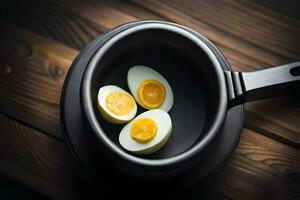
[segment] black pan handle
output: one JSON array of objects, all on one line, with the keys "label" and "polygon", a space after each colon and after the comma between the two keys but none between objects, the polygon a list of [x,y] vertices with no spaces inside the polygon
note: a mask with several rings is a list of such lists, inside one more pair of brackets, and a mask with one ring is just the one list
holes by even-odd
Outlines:
[{"label": "black pan handle", "polygon": [[289,95],[295,93],[300,93],[300,61],[295,62],[267,69],[259,70],[251,72],[239,72],[225,71],[225,77],[227,84],[229,103],[229,107],[251,101],[277,96]]}]

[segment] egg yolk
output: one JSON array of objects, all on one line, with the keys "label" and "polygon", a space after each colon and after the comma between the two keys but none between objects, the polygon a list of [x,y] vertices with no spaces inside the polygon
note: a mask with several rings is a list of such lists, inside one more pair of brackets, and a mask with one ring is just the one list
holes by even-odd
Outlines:
[{"label": "egg yolk", "polygon": [[117,115],[126,115],[130,113],[133,109],[135,105],[134,99],[129,95],[123,92],[111,92],[106,98],[106,106],[109,111]]},{"label": "egg yolk", "polygon": [[142,118],[134,122],[131,128],[131,137],[135,140],[140,143],[146,143],[152,140],[155,136],[157,132],[157,125],[155,121],[151,119],[147,118]]},{"label": "egg yolk", "polygon": [[148,109],[152,109],[159,108],[164,101],[165,99],[165,88],[159,81],[155,80],[145,80],[140,86],[138,90],[138,97],[140,101],[140,102],[143,106],[144,107]]}]

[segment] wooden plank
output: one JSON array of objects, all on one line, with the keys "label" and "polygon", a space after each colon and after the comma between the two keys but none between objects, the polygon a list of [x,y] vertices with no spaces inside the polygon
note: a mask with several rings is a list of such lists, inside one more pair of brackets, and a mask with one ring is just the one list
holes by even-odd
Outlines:
[{"label": "wooden plank", "polygon": [[256,102],[248,103],[246,107],[247,109],[246,115],[245,126],[271,137],[296,148],[300,148],[300,121],[299,123],[300,115],[300,103],[299,96],[292,97],[277,98]]},{"label": "wooden plank", "polygon": [[[113,27],[129,21],[136,20],[138,15],[138,19],[160,19],[162,18],[150,12],[143,10],[136,6],[119,0],[106,1],[104,6],[100,6],[93,1],[80,2],[66,1],[46,1],[41,2],[36,0],[31,0],[32,5],[28,5],[28,3],[21,2],[22,6],[17,10],[18,15],[23,17],[14,18],[13,16],[8,16],[8,19],[19,27],[30,30],[46,37],[48,37],[64,43],[73,48],[82,49],[95,38],[105,31]],[[83,15],[88,17],[86,18],[82,18],[75,13],[81,10],[88,10],[89,12],[85,12]],[[97,15],[90,13],[90,10],[94,5],[97,10]],[[63,7],[71,8],[69,10],[63,9]],[[130,20],[124,20],[124,16]],[[110,25],[111,21],[116,24]],[[100,21],[102,23],[94,23]],[[86,19],[89,18],[93,21]],[[58,3],[61,6],[57,6]],[[113,18],[115,20],[109,20]]]},{"label": "wooden plank", "polygon": [[[300,150],[281,143],[262,135],[248,129],[244,129],[237,149],[229,163],[207,187],[228,198],[237,199],[300,199],[300,158],[299,156]],[[192,192],[191,196],[197,195],[197,191],[202,189],[196,187]]]},{"label": "wooden plank", "polygon": [[95,38],[105,31],[103,27],[90,21],[76,15],[70,13],[55,4],[51,2],[44,1],[30,0],[31,3],[25,2],[21,2],[22,6],[17,8],[18,15],[23,17],[19,17],[7,16],[8,20],[13,23],[20,27],[50,38],[63,43],[73,48],[79,49],[83,48]]},{"label": "wooden plank", "polygon": [[48,136],[38,131],[0,114],[0,171],[1,175],[7,177],[40,193],[51,199],[76,199],[76,176],[76,169],[78,168],[78,164],[74,159],[70,152],[66,147],[64,143],[58,140]]},{"label": "wooden plank", "polygon": [[0,65],[0,111],[10,116],[44,131],[58,138],[62,138],[59,120],[59,110],[60,96],[63,82],[70,65],[78,52],[74,50],[54,41],[46,39],[36,34],[27,31],[21,30],[3,23],[1,25],[5,32],[1,34]]},{"label": "wooden plank", "polygon": [[[20,17],[8,16],[8,20],[20,27],[61,42],[69,46],[77,49],[81,49],[102,33],[107,30],[123,23],[137,19],[136,16],[140,19],[162,19],[156,15],[141,9],[133,4],[129,4],[119,0],[107,1],[106,0],[105,5],[99,5],[92,1],[81,2],[65,1],[46,1],[41,2],[36,0],[31,0],[32,4],[29,6],[27,2],[21,2],[22,6],[17,11]],[[87,17],[85,18],[81,17],[76,14],[79,11],[82,15]],[[62,8],[64,7],[69,9],[67,10]],[[80,12],[86,10],[88,12]],[[92,12],[96,10],[97,8],[97,12]]]},{"label": "wooden plank", "polygon": [[124,13],[126,13],[133,16],[134,17],[139,20],[162,20],[164,19],[160,16],[152,12],[141,8],[141,7],[131,3],[129,1],[115,0],[111,0],[109,1],[105,1],[105,5],[112,7],[112,8]]},{"label": "wooden plank", "polygon": [[107,30],[128,22],[138,20],[135,16],[130,13],[126,13],[114,8],[110,6],[105,2],[87,1],[88,2],[70,0],[58,1],[52,0],[56,3],[67,10],[71,11],[84,18],[94,22],[98,24]]},{"label": "wooden plank", "polygon": [[[185,13],[190,13],[191,16],[198,21],[204,22],[210,26],[214,27],[220,31],[223,31],[258,48],[262,48],[266,52],[268,51],[276,56],[288,59],[295,59],[299,55],[300,44],[296,41],[299,41],[300,28],[300,23],[294,20],[287,20],[279,15],[270,17],[263,12],[265,9],[260,12],[256,12],[259,6],[248,1],[238,1],[222,0],[213,2],[188,0],[184,2],[178,0],[174,0],[172,5],[177,9]],[[166,2],[170,2],[167,0],[163,1]]]}]

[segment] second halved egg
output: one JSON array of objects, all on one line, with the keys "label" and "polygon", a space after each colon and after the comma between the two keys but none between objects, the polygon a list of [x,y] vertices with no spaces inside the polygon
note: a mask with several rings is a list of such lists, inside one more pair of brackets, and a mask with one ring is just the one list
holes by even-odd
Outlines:
[{"label": "second halved egg", "polygon": [[129,69],[127,76],[127,80],[128,86],[132,94],[140,106],[146,109],[161,109],[167,112],[171,109],[173,105],[174,97],[172,89],[169,84],[163,76],[151,68],[145,66],[139,65],[140,66],[135,66]]},{"label": "second halved egg", "polygon": [[128,151],[140,155],[144,155],[156,152],[164,146],[169,138],[171,134],[172,126],[172,122],[170,117],[168,113],[163,110],[158,109],[154,109],[145,112],[141,114],[134,119],[126,125],[122,129],[119,136],[119,141],[122,147]]}]

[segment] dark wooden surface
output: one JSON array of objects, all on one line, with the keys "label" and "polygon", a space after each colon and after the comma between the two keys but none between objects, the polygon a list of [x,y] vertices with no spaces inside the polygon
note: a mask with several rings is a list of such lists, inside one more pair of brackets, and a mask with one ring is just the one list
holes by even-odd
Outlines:
[{"label": "dark wooden surface", "polygon": [[[117,0],[105,1],[78,1],[74,0],[54,1],[49,0],[18,3],[8,2],[2,6],[0,48],[0,174],[51,199],[78,199],[82,197],[82,188],[90,188],[89,183],[82,182],[78,175],[81,168],[66,146],[60,127],[59,108],[61,88],[66,74],[73,60],[81,49],[96,37],[105,31],[123,23],[140,19],[157,19],[175,22],[199,31],[214,43],[227,57],[234,70],[239,71],[249,71],[278,65],[300,59],[300,20],[282,14],[252,1],[244,0],[216,0],[212,1],[180,0],[142,1],[138,0],[126,1]],[[205,186],[193,188],[181,197],[187,199],[300,199],[300,97],[285,97],[256,102],[247,104],[245,126],[237,149],[227,166]],[[98,188],[98,192],[102,194],[104,189]]]}]

